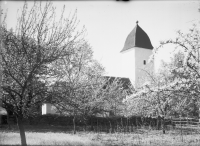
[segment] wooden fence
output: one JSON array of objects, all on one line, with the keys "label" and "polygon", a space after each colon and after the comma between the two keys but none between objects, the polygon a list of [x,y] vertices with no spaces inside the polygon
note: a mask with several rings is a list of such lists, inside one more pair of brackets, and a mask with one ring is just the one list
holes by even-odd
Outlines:
[{"label": "wooden fence", "polygon": [[179,127],[179,126],[188,127],[200,127],[200,119],[194,118],[173,118],[172,121],[173,124]]}]

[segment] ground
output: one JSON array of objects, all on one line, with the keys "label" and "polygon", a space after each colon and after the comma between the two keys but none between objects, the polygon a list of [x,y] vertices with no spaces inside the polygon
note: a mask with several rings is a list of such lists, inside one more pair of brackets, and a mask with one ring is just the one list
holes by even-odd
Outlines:
[{"label": "ground", "polygon": [[[77,146],[169,146],[173,145],[178,146],[200,146],[200,128],[196,127],[197,128],[182,128],[182,131],[179,127],[173,130],[167,130],[166,134],[162,134],[162,131],[158,130],[152,130],[148,128],[135,128],[134,132],[128,133],[107,133],[103,132],[99,133],[95,132],[79,132],[75,135],[65,127],[43,126],[25,126],[26,130],[27,144],[30,145],[54,145]],[[12,130],[8,130],[5,126],[0,128],[0,145],[20,145],[20,138],[19,133],[16,126],[12,126]]]}]

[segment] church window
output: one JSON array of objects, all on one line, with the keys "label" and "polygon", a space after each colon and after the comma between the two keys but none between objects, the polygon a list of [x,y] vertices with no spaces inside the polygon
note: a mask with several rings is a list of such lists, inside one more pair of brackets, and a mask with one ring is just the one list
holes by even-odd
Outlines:
[{"label": "church window", "polygon": [[145,61],[144,59],[143,64],[146,65],[146,60]]}]

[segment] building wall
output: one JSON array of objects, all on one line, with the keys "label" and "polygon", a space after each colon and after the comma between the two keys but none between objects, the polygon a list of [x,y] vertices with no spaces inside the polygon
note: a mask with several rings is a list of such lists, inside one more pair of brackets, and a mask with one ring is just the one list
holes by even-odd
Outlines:
[{"label": "building wall", "polygon": [[[152,54],[152,50],[148,49],[141,48],[135,47],[135,68],[136,66],[135,71],[135,83],[136,87],[139,87],[144,84],[144,83],[149,77],[148,73],[152,73],[154,70],[154,64],[152,63],[148,63],[149,59]],[[145,62],[146,64],[143,63]]]},{"label": "building wall", "polygon": [[48,103],[44,103],[42,106],[42,115],[49,114],[56,114],[56,109],[52,104]]},{"label": "building wall", "polygon": [[120,69],[121,67],[120,71],[122,76],[125,77],[129,78],[133,85],[135,85],[135,49],[134,48],[121,52],[121,64]]},{"label": "building wall", "polygon": [[[135,47],[134,48],[127,50],[121,53],[122,58],[121,56],[122,67],[121,71],[123,72],[124,77],[128,77],[131,81],[134,87],[139,87],[144,84],[144,83],[148,76],[146,72],[144,71],[150,72],[154,71],[154,67],[153,63],[148,63],[149,57],[151,56],[152,52],[152,50],[148,49],[141,48]],[[144,60],[147,63],[145,64],[144,65]]]}]

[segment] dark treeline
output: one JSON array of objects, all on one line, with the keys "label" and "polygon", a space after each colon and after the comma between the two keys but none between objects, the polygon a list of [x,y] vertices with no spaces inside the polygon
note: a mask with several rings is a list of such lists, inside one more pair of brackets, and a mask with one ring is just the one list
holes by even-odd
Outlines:
[{"label": "dark treeline", "polygon": [[[85,131],[106,132],[130,132],[134,131],[135,128],[139,128],[143,126],[148,126],[152,128],[153,129],[161,129],[161,119],[159,118],[145,117],[134,116],[130,117],[119,117],[121,116],[115,117],[102,117],[91,116],[87,117],[77,117],[76,121],[77,130],[80,131],[84,130]],[[24,124],[33,125],[39,125],[58,126],[64,126],[69,127],[69,131],[73,126],[73,116],[64,116],[52,115],[48,114],[50,115],[39,115],[35,117],[30,117],[24,120]],[[5,125],[7,122],[6,115],[3,119]],[[168,120],[168,122],[166,122],[167,125],[172,124],[171,120]],[[16,119],[12,119],[13,124],[16,123]]]}]

